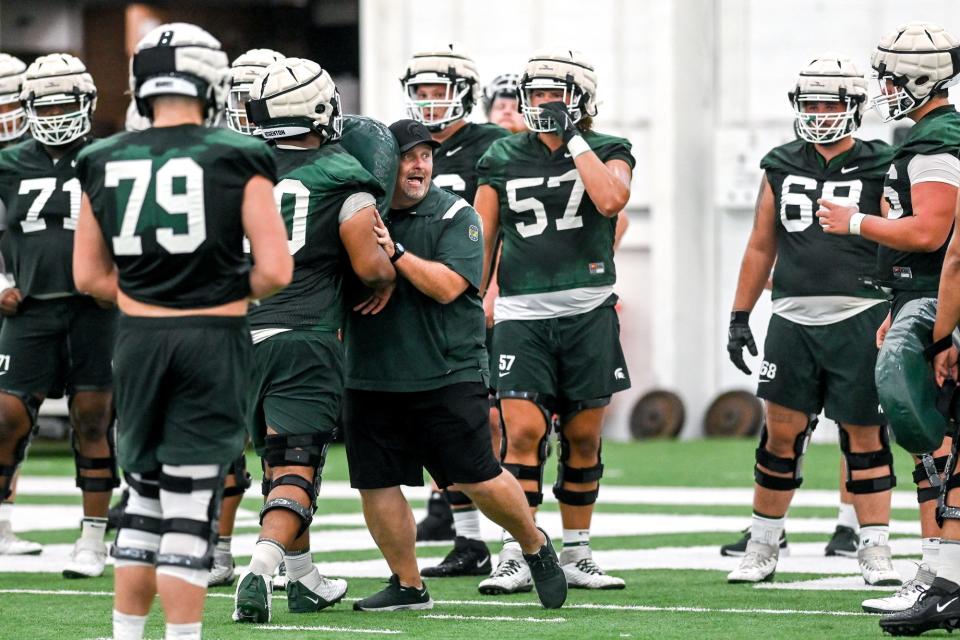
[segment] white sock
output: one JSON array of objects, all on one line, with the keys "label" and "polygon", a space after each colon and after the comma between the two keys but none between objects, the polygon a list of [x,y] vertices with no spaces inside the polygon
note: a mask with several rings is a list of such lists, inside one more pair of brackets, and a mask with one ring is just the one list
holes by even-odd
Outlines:
[{"label": "white sock", "polygon": [[754,514],[752,518],[750,533],[751,540],[779,548],[779,541],[785,525],[785,517],[777,518],[768,518]]},{"label": "white sock", "polygon": [[271,540],[262,539],[257,542],[248,568],[250,572],[257,575],[272,576],[283,559],[284,555],[284,550],[282,546]]},{"label": "white sock", "polygon": [[889,536],[889,525],[871,525],[862,527],[859,534],[859,548],[884,545],[888,544]]},{"label": "white sock", "polygon": [[510,533],[503,529],[501,538],[502,542],[502,549],[501,553],[508,550],[515,551],[518,553],[522,553],[522,551],[519,543]]},{"label": "white sock", "polygon": [[230,554],[231,550],[232,536],[219,536],[216,545],[215,552],[222,554]]},{"label": "white sock", "polygon": [[94,540],[102,543],[105,536],[108,520],[104,517],[83,517],[81,525],[81,538],[85,539]]},{"label": "white sock", "polygon": [[13,503],[11,502],[2,502],[0,505],[0,523],[5,522],[10,522],[12,517]]},{"label": "white sock", "polygon": [[458,536],[474,540],[481,540],[479,511],[475,508],[466,508],[468,509],[453,510],[454,527],[457,535]]},{"label": "white sock", "polygon": [[310,573],[315,568],[312,562],[312,556],[309,550],[294,554],[287,554],[283,557],[286,569],[286,573],[289,580],[299,580]]},{"label": "white sock", "polygon": [[147,620],[147,616],[141,616],[122,613],[113,609],[113,640],[142,640]]},{"label": "white sock", "polygon": [[854,505],[840,502],[837,521],[837,524],[857,531],[859,527],[859,525]]},{"label": "white sock", "polygon": [[563,528],[563,547],[565,548],[570,547],[589,546],[590,541],[590,533],[589,529],[569,529]]},{"label": "white sock", "polygon": [[937,577],[948,580],[956,584],[960,584],[960,541],[948,540],[941,540],[939,547],[939,567],[937,571]]},{"label": "white sock", "polygon": [[940,538],[923,538],[921,543],[922,553],[922,557],[921,562],[929,566],[931,571],[935,574],[938,572],[940,565],[939,554],[940,546]]},{"label": "white sock", "polygon": [[173,624],[167,622],[166,629],[165,640],[201,640],[201,636],[202,622],[194,622],[196,623]]}]

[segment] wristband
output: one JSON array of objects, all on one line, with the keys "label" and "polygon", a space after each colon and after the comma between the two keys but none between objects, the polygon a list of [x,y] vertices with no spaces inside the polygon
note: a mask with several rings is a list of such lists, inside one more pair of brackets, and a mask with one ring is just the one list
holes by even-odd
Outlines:
[{"label": "wristband", "polygon": [[750,311],[739,310],[741,311],[731,311],[730,324],[748,324],[749,321]]},{"label": "wristband", "polygon": [[589,144],[579,135],[574,135],[566,144],[567,148],[570,153],[572,158],[575,158],[583,154],[591,151]]},{"label": "wristband", "polygon": [[953,346],[952,334],[948,334],[924,349],[923,352],[924,357],[928,362],[933,360],[935,356]]},{"label": "wristband", "polygon": [[862,221],[867,215],[863,213],[854,213],[851,217],[849,221],[849,225],[848,230],[851,235],[861,236],[861,225]]}]

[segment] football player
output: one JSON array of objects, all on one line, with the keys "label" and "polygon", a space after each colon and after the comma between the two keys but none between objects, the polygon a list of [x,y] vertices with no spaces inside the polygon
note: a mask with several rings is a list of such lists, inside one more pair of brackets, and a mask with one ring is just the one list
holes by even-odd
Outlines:
[{"label": "football player", "polygon": [[292,612],[315,612],[339,602],[347,591],[346,580],[323,578],[312,563],[309,535],[327,448],[335,435],[342,397],[343,353],[339,336],[344,314],[341,256],[345,253],[354,272],[367,287],[387,293],[392,288],[396,273],[374,232],[377,215],[375,198],[384,194],[376,179],[339,145],[343,123],[338,91],[328,72],[311,60],[288,58],[268,66],[254,82],[247,107],[248,119],[264,137],[273,142],[280,180],[273,192],[290,235],[289,248],[295,264],[294,282],[281,293],[251,309],[249,316],[255,348],[250,436],[266,468],[263,489],[266,501],[261,511],[261,532],[249,565],[236,588],[234,621],[263,623],[271,621],[272,576],[282,560],[286,568],[287,608]]},{"label": "football player", "polygon": [[[119,453],[131,494],[112,551],[115,563],[114,639],[140,640],[155,593],[159,594],[167,622],[166,638],[198,640],[217,527],[223,475],[242,450],[252,352],[247,317],[248,298],[265,299],[291,281],[292,270],[284,226],[274,203],[275,161],[263,141],[209,126],[222,103],[222,81],[229,60],[216,39],[195,25],[176,23],[157,26],[137,44],[131,63],[131,82],[140,112],[153,122],[148,130],[120,134],[89,146],[80,157],[77,168],[84,194],[77,229],[74,256],[74,275],[78,289],[105,300],[117,300],[121,311],[114,354]],[[244,253],[243,236],[249,238],[253,261]]]},{"label": "football player", "polygon": [[0,199],[5,204],[7,228],[2,239],[4,259],[17,285],[4,291],[2,310],[5,317],[0,337],[0,351],[4,372],[0,385],[0,500],[10,496],[11,479],[26,453],[41,404],[46,397],[60,397],[65,390],[70,399],[71,440],[77,471],[76,482],[83,494],[83,517],[80,536],[63,571],[65,577],[96,577],[103,573],[106,557],[105,530],[111,490],[119,484],[111,428],[113,422],[111,360],[115,310],[101,307],[91,297],[77,293],[71,273],[73,238],[80,206],[80,187],[75,170],[77,154],[90,142],[91,115],[96,105],[96,89],[82,62],[70,54],[52,54],[38,58],[26,71],[20,96],[33,137],[0,151]]},{"label": "football player", "polygon": [[[879,400],[899,444],[917,457],[915,473],[920,511],[923,557],[916,576],[892,597],[864,601],[864,610],[894,613],[881,619],[881,628],[896,635],[918,632],[941,625],[960,624],[960,605],[950,601],[960,579],[960,546],[954,542],[940,544],[937,504],[954,480],[942,481],[951,441],[943,436],[950,431],[945,419],[937,410],[937,388],[923,350],[928,346],[936,315],[940,275],[952,227],[960,177],[960,116],[948,100],[948,88],[960,81],[960,43],[940,26],[929,23],[909,23],[882,38],[870,61],[878,79],[880,94],[873,102],[884,121],[907,118],[914,122],[888,168],[883,192],[890,208],[886,218],[865,217],[853,207],[824,196],[817,214],[821,225],[827,233],[860,235],[880,244],[878,263],[880,283],[892,290],[892,309],[877,335],[883,339],[875,372]],[[944,508],[941,512],[948,533],[956,537],[958,511]]]},{"label": "football player", "polygon": [[228,88],[224,110],[227,126],[233,130],[248,135],[253,135],[255,127],[248,119],[245,107],[249,99],[251,86],[255,79],[262,74],[264,69],[274,63],[284,59],[285,55],[270,49],[251,49],[237,57],[230,65]]},{"label": "football player", "polygon": [[859,207],[864,216],[881,216],[884,177],[893,149],[881,141],[863,141],[851,136],[860,124],[867,100],[866,79],[850,60],[830,53],[815,58],[801,71],[794,90],[789,93],[798,140],[774,148],[760,161],[764,174],[758,196],[754,226],[742,262],[731,317],[727,349],[732,363],[749,376],[742,352],[744,347],[757,354],[747,319],[773,270],[773,312],[766,339],[757,395],[766,401],[766,417],[756,454],[753,514],[749,540],[739,566],[726,577],[732,583],[771,580],[777,565],[786,514],[795,490],[802,483],[801,462],[821,409],[839,424],[840,448],[847,466],[846,488],[851,492],[861,528],[857,556],[864,581],[870,585],[901,585],[901,579],[893,568],[888,540],[891,490],[896,483],[888,438],[872,378],[877,356],[875,332],[889,310],[883,293],[860,282],[875,269],[877,244],[864,238],[840,238],[826,233],[814,220],[815,203],[822,198]]},{"label": "football player", "polygon": [[499,126],[513,133],[519,133],[527,130],[520,109],[518,85],[520,77],[516,74],[508,73],[496,76],[483,90],[483,104],[484,112],[488,122]]},{"label": "football player", "polygon": [[[439,145],[433,156],[432,182],[472,203],[477,187],[476,163],[493,141],[508,136],[508,131],[494,124],[476,124],[466,120],[482,94],[475,62],[459,45],[455,43],[413,54],[401,79],[409,117],[424,124]],[[454,485],[442,494],[434,483],[428,506],[428,516],[417,526],[417,541],[454,538],[454,548],[439,565],[423,569],[425,577],[445,577],[463,575],[489,575],[491,566],[489,550],[481,538],[479,513],[468,497]],[[491,408],[491,431],[499,438],[499,417],[495,406]]]},{"label": "football player", "polygon": [[[553,413],[558,416],[558,478],[552,490],[560,503],[564,544],[560,559],[570,587],[601,589],[623,589],[624,581],[603,572],[592,559],[588,533],[603,471],[600,455],[603,414],[612,394],[630,387],[629,376],[620,344],[614,285],[616,276],[613,258],[616,217],[628,202],[634,160],[627,140],[593,131],[597,79],[592,65],[576,50],[538,51],[528,62],[520,83],[521,106],[528,131],[494,142],[478,163],[479,185],[474,203],[484,222],[486,285],[497,236],[503,235],[498,274],[499,292],[494,311],[493,356],[498,368],[495,384],[504,424],[503,465],[520,480],[532,510],[542,504],[542,480]],[[497,570],[478,587],[486,595],[530,590],[530,573],[514,540],[506,537]]]}]

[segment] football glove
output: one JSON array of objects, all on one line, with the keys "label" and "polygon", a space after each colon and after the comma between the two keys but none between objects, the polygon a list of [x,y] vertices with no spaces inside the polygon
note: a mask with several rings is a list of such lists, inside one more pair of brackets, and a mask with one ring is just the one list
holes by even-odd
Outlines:
[{"label": "football glove", "polygon": [[568,143],[574,136],[579,135],[579,131],[576,126],[565,104],[560,101],[555,101],[539,105],[543,114],[549,116],[555,124],[555,128],[554,133],[562,138],[564,144]]},{"label": "football glove", "polygon": [[753,374],[745,363],[742,350],[745,345],[752,356],[757,356],[758,352],[749,324],[749,311],[733,311],[731,317],[728,333],[728,343],[727,348],[730,360],[735,366],[747,375]]}]

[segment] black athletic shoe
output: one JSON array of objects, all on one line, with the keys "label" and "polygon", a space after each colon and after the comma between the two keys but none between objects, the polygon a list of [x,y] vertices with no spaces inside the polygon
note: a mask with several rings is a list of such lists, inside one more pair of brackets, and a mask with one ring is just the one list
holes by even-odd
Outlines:
[{"label": "black athletic shoe", "polygon": [[433,608],[433,603],[425,585],[420,589],[401,586],[398,575],[394,574],[389,580],[386,588],[372,595],[355,602],[353,606],[354,611],[383,612],[410,610],[425,610]]},{"label": "black athletic shoe", "polygon": [[124,488],[119,498],[114,504],[109,507],[107,517],[107,531],[119,528],[124,511],[129,500],[129,488]]},{"label": "black athletic shoe", "polygon": [[[720,550],[721,556],[736,557],[741,557],[745,554],[746,546],[750,539],[750,527],[746,527],[742,532],[742,537],[736,542],[721,546]],[[788,544],[784,530],[781,534],[779,543],[780,549],[780,556],[788,555]],[[854,550],[854,557],[856,554],[856,547]]]},{"label": "black athletic shoe", "polygon": [[825,549],[825,556],[840,556],[856,558],[859,544],[859,536],[852,528],[841,525],[837,525],[833,534]]},{"label": "black athletic shoe", "polygon": [[539,529],[544,535],[546,542],[535,554],[523,554],[524,559],[527,563],[540,601],[544,608],[553,609],[562,607],[567,597],[568,586],[566,577],[559,563],[559,559],[555,551],[549,536],[543,529]]},{"label": "black athletic shoe", "polygon": [[427,515],[422,521],[417,524],[416,541],[433,541],[454,540],[456,535],[453,524],[453,516],[452,511],[443,494],[439,492],[432,492],[427,506],[428,510]]},{"label": "black athletic shoe", "polygon": [[463,576],[489,576],[491,572],[491,558],[488,546],[482,541],[456,536],[454,546],[441,563],[433,567],[428,567],[421,570],[421,576],[433,578]]},{"label": "black athletic shoe", "polygon": [[960,585],[941,578],[936,578],[933,584],[912,607],[903,611],[882,616],[879,623],[882,630],[894,636],[916,636],[933,629],[945,629],[950,631],[960,628]]}]

